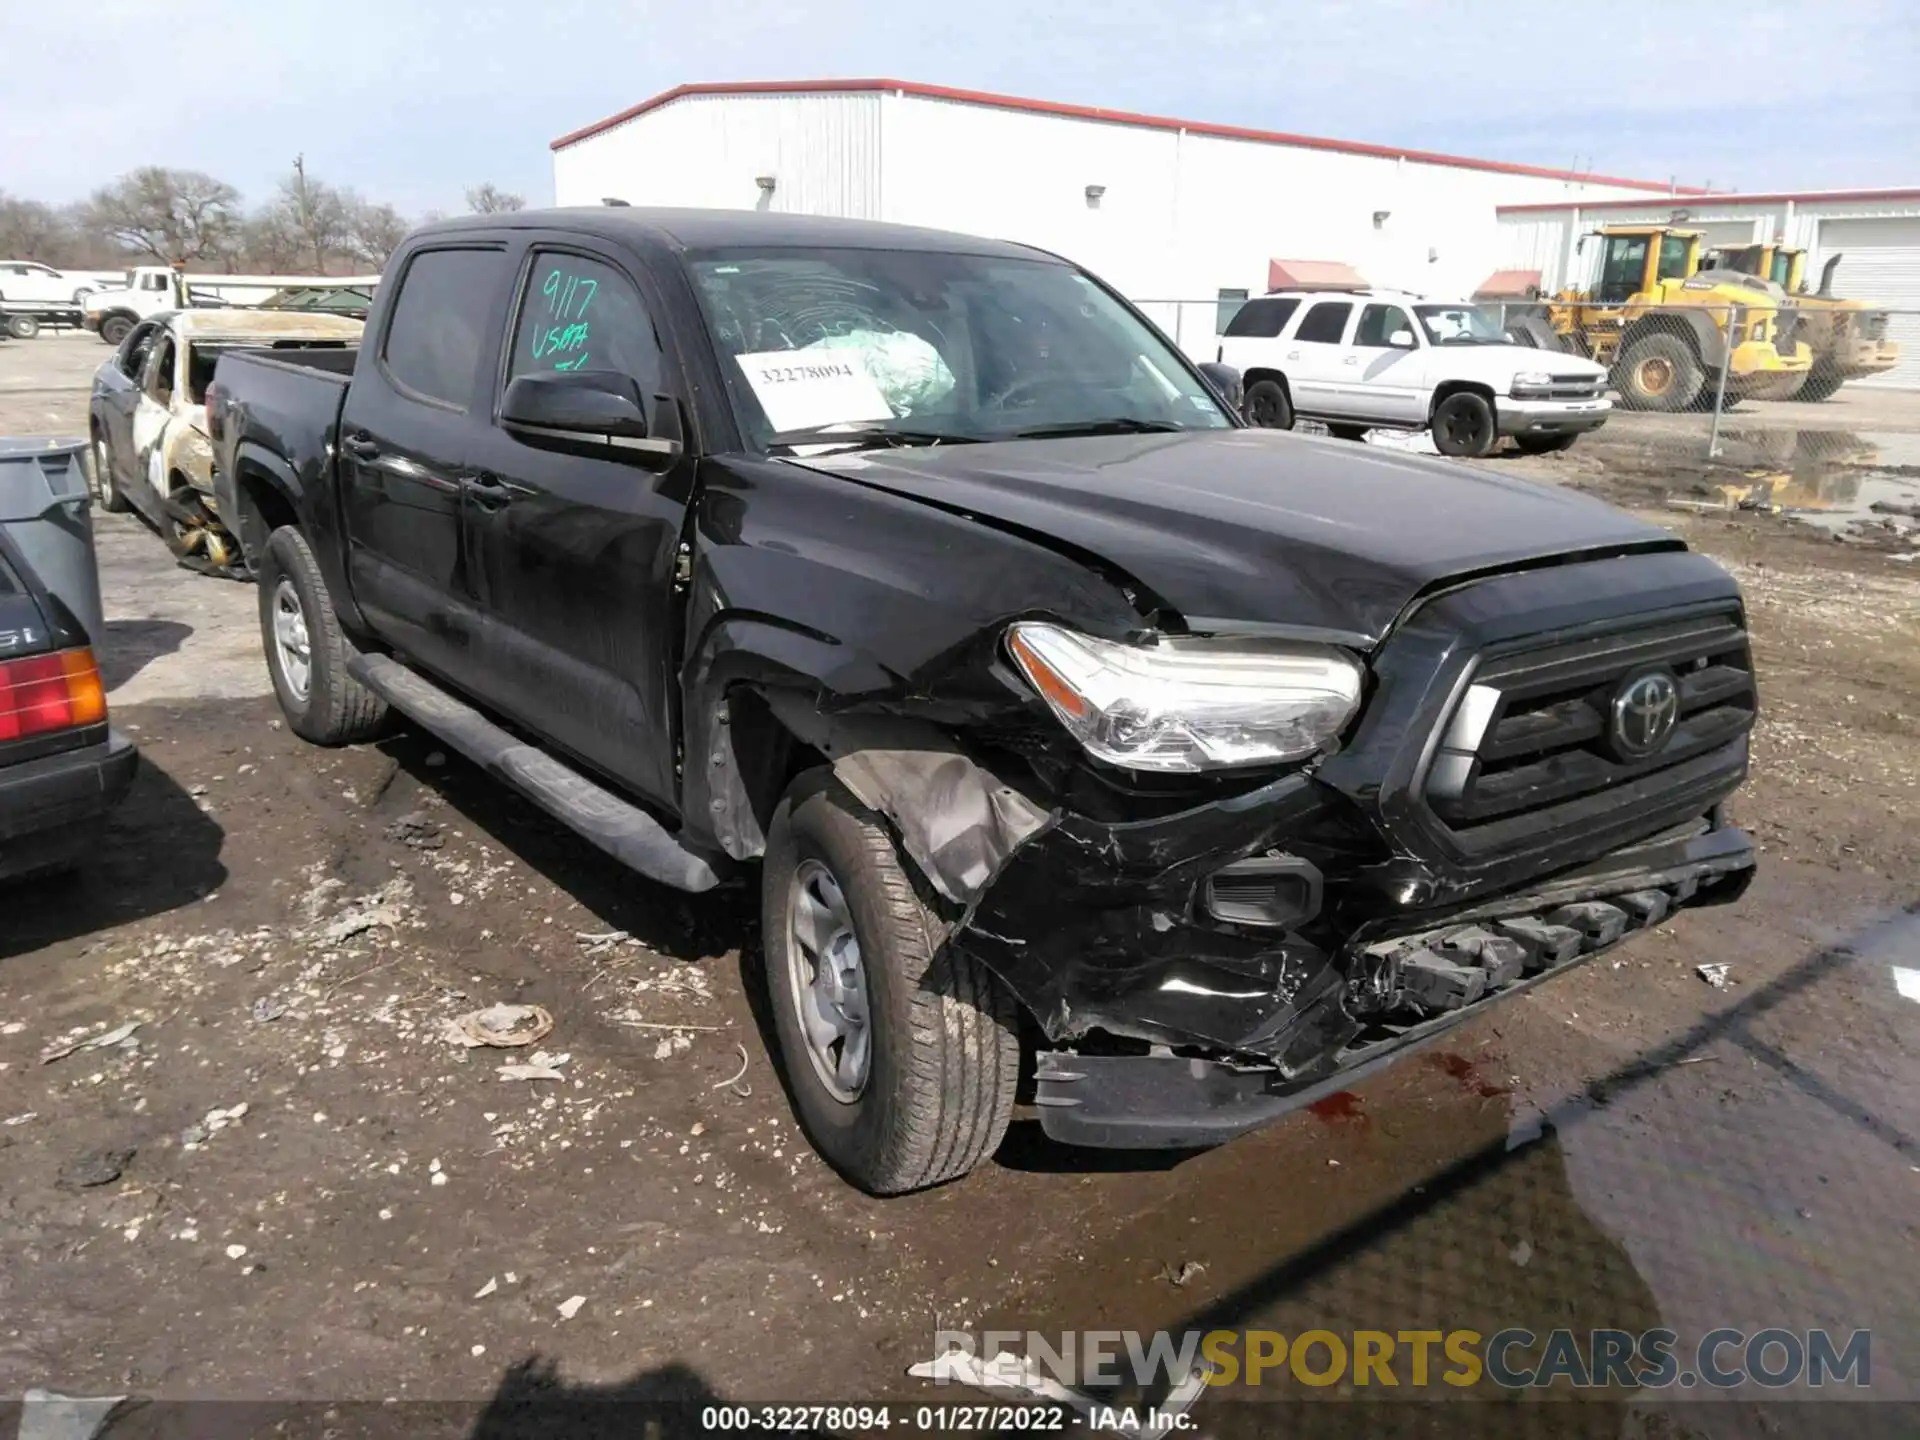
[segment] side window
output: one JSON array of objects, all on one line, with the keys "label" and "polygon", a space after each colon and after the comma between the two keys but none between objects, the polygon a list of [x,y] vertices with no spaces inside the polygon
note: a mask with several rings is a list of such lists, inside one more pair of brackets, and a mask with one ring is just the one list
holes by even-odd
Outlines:
[{"label": "side window", "polygon": [[611,371],[632,377],[649,397],[661,390],[662,355],[653,322],[636,287],[622,272],[601,261],[566,252],[537,250],[533,254],[515,328],[508,376],[586,370]]},{"label": "side window", "polygon": [[1643,278],[1648,243],[1646,237],[1632,236],[1608,236],[1595,298],[1603,302],[1616,303],[1624,300],[1638,291]]},{"label": "side window", "polygon": [[1248,300],[1248,291],[1243,288],[1222,288],[1217,291],[1215,334],[1220,335],[1228,333],[1233,318]]},{"label": "side window", "polygon": [[408,263],[388,322],[381,359],[389,378],[413,396],[464,410],[471,400],[492,311],[491,303],[507,262],[503,252],[489,249],[438,249],[418,251]]},{"label": "side window", "polygon": [[1656,280],[1680,279],[1686,277],[1686,263],[1694,242],[1690,237],[1670,235],[1662,237],[1656,272]]},{"label": "side window", "polygon": [[157,327],[147,324],[138,327],[129,335],[118,363],[120,371],[137,384],[141,381],[144,366],[157,332]]},{"label": "side window", "polygon": [[1269,298],[1249,300],[1232,318],[1225,330],[1225,335],[1259,338],[1274,338],[1279,336],[1301,302],[1296,298]]},{"label": "side window", "polygon": [[[1396,305],[1370,304],[1363,307],[1353,341],[1356,347],[1414,349],[1411,324],[1405,312]],[[1408,338],[1403,344],[1395,345],[1392,336],[1404,331]]]},{"label": "side window", "polygon": [[1350,302],[1320,302],[1309,311],[1302,320],[1294,337],[1297,341],[1311,343],[1336,343],[1340,341],[1352,309]]},{"label": "side window", "polygon": [[145,392],[160,405],[170,406],[173,396],[176,355],[176,345],[172,335],[161,334],[153,346],[145,381]]}]

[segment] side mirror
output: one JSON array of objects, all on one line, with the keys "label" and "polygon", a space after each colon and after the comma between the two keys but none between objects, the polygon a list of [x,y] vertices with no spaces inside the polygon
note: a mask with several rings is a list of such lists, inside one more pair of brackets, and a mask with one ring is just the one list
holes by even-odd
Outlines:
[{"label": "side mirror", "polygon": [[502,403],[501,420],[505,427],[561,437],[646,439],[649,435],[644,398],[632,377],[608,371],[577,371],[522,375],[509,383]]},{"label": "side mirror", "polygon": [[1415,349],[1415,338],[1412,331],[1404,328],[1394,331],[1389,337],[1389,343],[1393,348],[1404,349]]},{"label": "side mirror", "polygon": [[1235,367],[1217,362],[1201,362],[1196,367],[1220,400],[1235,414],[1240,414],[1243,399],[1243,384],[1241,374]]}]

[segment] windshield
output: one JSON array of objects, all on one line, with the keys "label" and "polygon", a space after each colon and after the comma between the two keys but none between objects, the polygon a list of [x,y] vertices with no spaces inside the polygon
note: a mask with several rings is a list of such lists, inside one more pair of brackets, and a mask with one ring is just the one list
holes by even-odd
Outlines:
[{"label": "windshield", "polygon": [[1453,304],[1424,304],[1413,307],[1430,343],[1437,346],[1490,345],[1511,343],[1503,327],[1497,307]]},{"label": "windshield", "polygon": [[941,252],[779,247],[702,252],[690,257],[692,274],[716,344],[728,362],[728,383],[738,419],[752,443],[761,449],[793,443],[785,437],[822,427],[844,427],[909,443],[1004,440],[1039,431],[1225,429],[1234,423],[1184,359],[1094,281],[1064,263]]}]

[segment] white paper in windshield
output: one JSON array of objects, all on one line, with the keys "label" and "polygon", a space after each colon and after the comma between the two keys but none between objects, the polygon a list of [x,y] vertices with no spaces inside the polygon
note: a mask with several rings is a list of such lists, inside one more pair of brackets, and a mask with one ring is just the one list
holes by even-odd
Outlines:
[{"label": "white paper in windshield", "polygon": [[893,412],[863,361],[853,354],[788,351],[743,354],[736,358],[776,432],[829,424],[892,419]]}]

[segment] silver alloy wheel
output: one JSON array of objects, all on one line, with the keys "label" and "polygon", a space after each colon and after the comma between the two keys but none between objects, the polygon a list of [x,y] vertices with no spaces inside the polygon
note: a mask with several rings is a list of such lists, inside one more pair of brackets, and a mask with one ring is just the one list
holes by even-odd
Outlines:
[{"label": "silver alloy wheel", "polygon": [[872,1057],[869,998],[860,946],[842,886],[823,862],[809,857],[797,865],[789,892],[787,966],[790,991],[811,1062],[820,1081],[835,1099],[847,1105],[857,1101],[867,1082]]},{"label": "silver alloy wheel", "polygon": [[103,506],[111,503],[115,496],[115,488],[112,476],[110,452],[105,436],[97,436],[94,443],[94,462],[98,492]]},{"label": "silver alloy wheel", "polygon": [[308,698],[311,681],[311,643],[309,630],[299,595],[290,579],[282,577],[276,586],[272,606],[274,641],[278,665],[283,678],[296,699],[304,703]]}]

